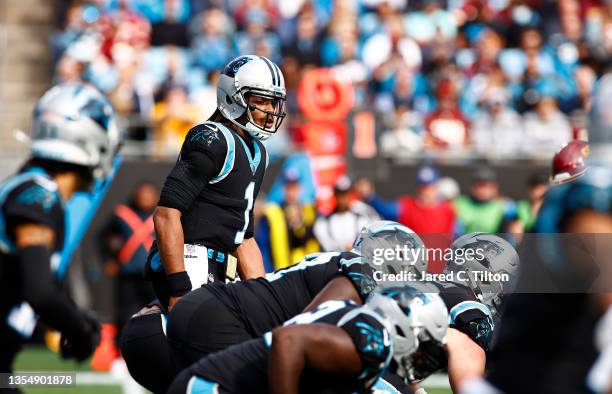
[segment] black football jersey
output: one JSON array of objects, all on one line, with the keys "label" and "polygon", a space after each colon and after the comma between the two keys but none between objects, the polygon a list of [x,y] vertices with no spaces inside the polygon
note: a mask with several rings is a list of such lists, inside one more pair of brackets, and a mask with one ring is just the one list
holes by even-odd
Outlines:
[{"label": "black football jersey", "polygon": [[[380,316],[370,310],[348,301],[327,301],[311,311],[296,316],[284,325],[319,323],[334,325],[340,327],[350,336],[361,359],[362,371],[356,375],[327,375],[319,371],[305,370],[302,375],[300,392],[311,393],[367,393],[370,388],[382,374],[389,364],[392,356],[392,347],[389,335]],[[189,372],[208,381],[219,385],[219,393],[268,393],[268,350],[271,345],[272,335],[269,331],[261,338],[242,343],[208,356],[189,367]]]},{"label": "black football jersey", "polygon": [[447,307],[449,314],[449,327],[457,329],[467,335],[486,351],[488,348],[492,333],[494,329],[494,325],[491,311],[485,304],[481,303],[467,287],[462,286],[452,283],[433,283],[440,291],[440,296]]},{"label": "black football jersey", "polygon": [[58,191],[56,183],[39,168],[31,168],[8,179],[0,185],[0,288],[2,292],[0,299],[0,324],[4,329],[9,327],[23,336],[28,337],[35,323],[35,316],[31,315],[29,307],[23,300],[21,285],[21,273],[14,243],[13,231],[16,226],[22,223],[37,223],[45,225],[54,230],[56,238],[55,252],[57,257],[51,260],[59,262],[58,254],[63,247],[65,230],[64,211],[63,204]]},{"label": "black football jersey", "polygon": [[268,274],[263,278],[249,280],[221,285],[210,284],[205,286],[225,303],[231,310],[235,311],[253,337],[259,336],[264,332],[281,325],[285,321],[302,312],[313,299],[334,277],[343,275],[350,279],[363,301],[376,286],[373,276],[373,269],[356,254],[349,252],[329,252],[309,255],[301,262],[289,267]]},{"label": "black football jersey", "polygon": [[[184,206],[181,219],[186,243],[197,243],[224,252],[233,252],[243,239],[253,237],[253,204],[258,195],[268,162],[268,157],[264,145],[258,140],[254,138],[245,139],[229,128],[219,123],[207,121],[192,128],[186,136],[176,165],[170,175],[186,186],[179,190],[196,190],[188,208]],[[198,165],[197,155],[206,157],[207,162],[212,168],[209,179],[202,185],[197,180],[189,179],[200,172],[188,170]],[[165,185],[162,196],[178,192],[168,191]]]}]

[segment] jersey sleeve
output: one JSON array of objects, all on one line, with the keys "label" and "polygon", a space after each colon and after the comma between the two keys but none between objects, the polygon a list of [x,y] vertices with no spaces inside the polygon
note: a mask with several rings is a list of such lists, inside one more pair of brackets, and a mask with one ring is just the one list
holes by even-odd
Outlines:
[{"label": "jersey sleeve", "polygon": [[226,138],[219,128],[213,124],[204,123],[193,127],[187,135],[183,144],[179,158],[167,178],[161,192],[158,205],[177,209],[183,213],[187,211],[203,188],[212,180],[220,175],[224,168],[228,153]]},{"label": "jersey sleeve", "polygon": [[338,255],[341,274],[349,279],[353,285],[364,303],[371,292],[376,288],[377,284],[374,278],[374,269],[359,256],[352,253],[344,253],[339,256]]},{"label": "jersey sleeve", "polygon": [[60,197],[56,189],[46,186],[34,181],[30,181],[23,184],[10,193],[3,207],[4,214],[10,231],[14,230],[14,227],[22,223],[36,223],[48,226],[57,231],[63,227],[64,213]]},{"label": "jersey sleeve", "polygon": [[358,308],[346,314],[337,325],[346,331],[351,338],[362,362],[362,371],[358,379],[373,381],[386,369],[390,362],[392,354],[392,346],[389,334],[379,316],[362,308]]},{"label": "jersey sleeve", "polygon": [[441,295],[446,304],[449,311],[449,326],[462,332],[468,336],[487,352],[492,333],[494,328],[492,315],[488,307],[482,303],[476,300],[459,293],[454,292],[452,293],[442,293]]}]

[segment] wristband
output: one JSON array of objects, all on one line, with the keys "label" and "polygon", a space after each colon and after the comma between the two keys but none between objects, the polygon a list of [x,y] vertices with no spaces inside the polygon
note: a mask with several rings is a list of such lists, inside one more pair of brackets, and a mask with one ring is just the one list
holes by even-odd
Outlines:
[{"label": "wristband", "polygon": [[173,273],[166,276],[168,287],[171,296],[176,297],[180,297],[187,293],[191,291],[192,285],[188,274],[185,270],[181,272]]}]

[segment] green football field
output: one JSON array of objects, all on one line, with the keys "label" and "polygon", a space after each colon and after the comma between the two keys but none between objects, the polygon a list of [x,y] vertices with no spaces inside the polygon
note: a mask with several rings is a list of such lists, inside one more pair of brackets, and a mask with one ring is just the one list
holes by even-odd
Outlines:
[{"label": "green football field", "polygon": [[[44,388],[25,387],[21,389],[28,394],[58,394],[62,393],[77,394],[121,394],[124,392],[120,384],[107,384],[113,380],[109,374],[100,374],[92,372],[89,368],[89,360],[81,364],[71,361],[62,360],[58,355],[47,350],[46,348],[38,346],[29,346],[22,351],[17,358],[15,365],[15,371],[19,372],[32,371],[75,371],[79,374],[77,377],[77,385],[73,387]],[[452,394],[451,390],[446,388],[437,388],[429,387],[425,384],[428,394]],[[79,377],[82,376],[88,383],[84,384],[79,384]],[[99,381],[99,383],[89,383],[92,381]]]}]

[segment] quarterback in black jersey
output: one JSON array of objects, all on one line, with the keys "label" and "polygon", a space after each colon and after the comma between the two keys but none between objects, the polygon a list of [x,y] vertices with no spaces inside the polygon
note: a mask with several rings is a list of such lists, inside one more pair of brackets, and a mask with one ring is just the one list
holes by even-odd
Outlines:
[{"label": "quarterback in black jersey", "polygon": [[363,307],[349,301],[327,301],[310,311],[299,315],[259,339],[252,340],[213,354],[197,362],[179,374],[171,386],[169,393],[199,392],[204,393],[276,393],[291,394],[300,392],[315,393],[370,393],[386,370],[408,379],[412,376],[414,365],[423,354],[421,345],[427,341],[442,347],[448,319],[447,311],[437,294],[425,294],[405,285],[382,290],[373,294]]},{"label": "quarterback in black jersey", "polygon": [[178,299],[196,286],[212,281],[223,281],[235,278],[236,268],[242,280],[264,276],[262,256],[253,236],[253,204],[258,194],[269,159],[262,141],[276,132],[285,115],[284,108],[286,96],[283,76],[279,68],[267,58],[249,54],[232,60],[222,71],[217,89],[217,110],[209,120],[193,127],[186,136],[177,163],[166,179],[154,218],[157,240],[151,250],[147,266],[147,271],[162,305],[171,309]]},{"label": "quarterback in black jersey", "polygon": [[0,184],[0,287],[2,294],[0,298],[0,372],[12,371],[12,362],[22,343],[31,336],[38,318],[61,333],[61,356],[82,361],[92,353],[99,339],[99,325],[90,315],[78,309],[61,288],[61,279],[57,269],[63,253],[66,230],[64,204],[76,191],[89,189],[94,181],[105,181],[111,170],[119,145],[119,134],[112,106],[96,89],[82,84],[63,84],[50,89],[38,102],[34,114],[30,158],[18,173]]}]

